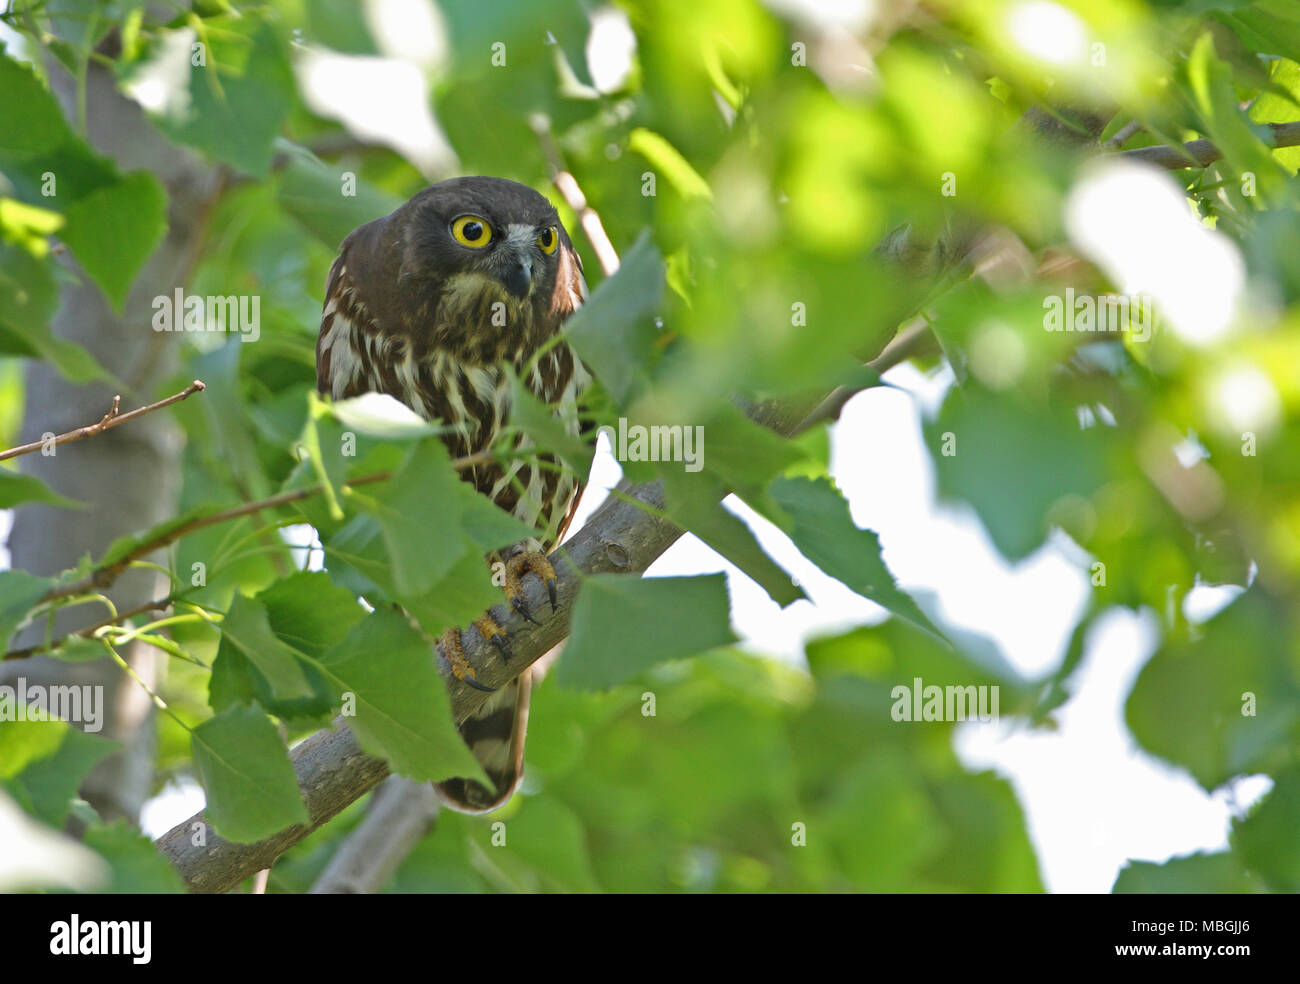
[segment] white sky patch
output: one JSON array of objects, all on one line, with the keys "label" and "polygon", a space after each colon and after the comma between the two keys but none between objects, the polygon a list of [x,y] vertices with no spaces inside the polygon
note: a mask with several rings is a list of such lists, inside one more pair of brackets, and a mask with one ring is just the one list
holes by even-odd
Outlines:
[{"label": "white sky patch", "polygon": [[1083,61],[1087,53],[1088,33],[1085,24],[1075,13],[1060,5],[1042,0],[1029,0],[1011,7],[1007,20],[1007,28],[1015,43],[1026,53],[1040,60],[1057,65],[1075,64]]},{"label": "white sky patch", "polygon": [[1106,161],[1091,166],[1071,192],[1066,205],[1066,224],[1072,241],[1110,276],[1122,294],[1149,294],[1177,334],[1192,344],[1207,344],[1221,339],[1231,328],[1244,292],[1245,266],[1239,251],[1226,237],[1204,226],[1191,210],[1182,188],[1166,175],[1146,166],[1118,161]]},{"label": "white sky patch", "polygon": [[428,71],[438,69],[446,63],[448,52],[448,32],[440,11],[428,0],[365,0],[366,23],[380,51],[386,56],[409,62]]},{"label": "white sky patch", "polygon": [[140,828],[150,839],[156,839],[206,807],[206,798],[202,786],[190,776],[182,776],[167,782],[161,791],[145,803],[140,813]]},{"label": "white sky patch", "polygon": [[622,87],[631,71],[636,49],[636,39],[626,14],[620,9],[610,6],[604,6],[593,11],[590,18],[591,26],[585,49],[586,62],[595,88],[601,92],[607,93],[617,91]]},{"label": "white sky patch", "polygon": [[190,84],[192,47],[198,35],[190,28],[183,28],[175,31],[163,33],[155,56],[135,69],[121,88],[148,112],[176,121],[184,120],[189,115],[191,103]]},{"label": "white sky patch", "polygon": [[1118,610],[1101,617],[1090,635],[1083,665],[1076,675],[1077,693],[1055,715],[1061,727],[1055,732],[1018,730],[1008,723],[960,725],[955,739],[958,753],[967,766],[991,768],[1010,779],[1025,810],[1030,834],[1037,849],[1046,889],[1055,892],[1107,893],[1127,860],[1159,861],[1200,851],[1226,850],[1230,821],[1272,787],[1266,777],[1249,777],[1209,796],[1186,771],[1164,763],[1140,750],[1124,724],[1123,705],[1139,670],[1156,647],[1156,631],[1152,614]]},{"label": "white sky patch", "polygon": [[1218,416],[1225,432],[1240,432],[1271,433],[1280,425],[1282,413],[1281,399],[1268,376],[1255,366],[1237,366],[1225,369],[1216,375],[1211,384],[1212,418]]},{"label": "white sky patch", "polygon": [[72,838],[32,819],[4,791],[0,789],[0,842],[5,848],[0,854],[0,893],[56,888],[87,892],[99,890],[108,882],[110,873],[108,866],[100,856]]},{"label": "white sky patch", "polygon": [[344,55],[321,49],[299,51],[294,66],[305,102],[318,115],[341,122],[356,138],[390,147],[414,163],[427,178],[440,177],[456,169],[456,155],[431,113],[426,76],[414,63],[392,58]]},{"label": "white sky patch", "polygon": [[763,0],[765,6],[776,13],[810,26],[824,32],[839,29],[854,33],[864,32],[876,18],[879,6],[877,0]]}]

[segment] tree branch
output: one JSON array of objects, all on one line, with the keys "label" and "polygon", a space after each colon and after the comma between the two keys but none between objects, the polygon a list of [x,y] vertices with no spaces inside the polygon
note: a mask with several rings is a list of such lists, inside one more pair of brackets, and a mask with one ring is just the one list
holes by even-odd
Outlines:
[{"label": "tree branch", "polygon": [[194,393],[205,389],[205,383],[196,379],[182,391],[162,400],[123,414],[119,414],[121,395],[114,395],[112,408],[97,422],[54,437],[52,442],[45,440],[37,441],[0,451],[0,461],[39,451],[44,448],[82,440],[96,435],[144,415],[185,399]]},{"label": "tree branch", "polygon": [[[1180,147],[1155,146],[1123,151],[1111,156],[1144,162],[1169,170],[1206,166],[1222,158],[1223,154],[1210,140],[1202,139],[1184,144]],[[1300,146],[1300,121],[1276,124],[1267,124],[1273,135],[1272,149]]]},{"label": "tree branch", "polygon": [[419,842],[434,826],[440,808],[432,784],[394,775],[387,778],[374,792],[365,818],[347,838],[312,887],[311,894],[372,894],[378,892]]}]

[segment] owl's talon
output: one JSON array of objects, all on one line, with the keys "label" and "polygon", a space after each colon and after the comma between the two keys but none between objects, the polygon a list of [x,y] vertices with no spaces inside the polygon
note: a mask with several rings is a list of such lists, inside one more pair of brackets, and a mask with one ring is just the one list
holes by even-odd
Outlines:
[{"label": "owl's talon", "polygon": [[536,625],[540,626],[541,623],[536,620],[531,614],[522,596],[512,599],[511,604],[513,609],[523,618],[530,623]]},{"label": "owl's talon", "polygon": [[521,607],[520,602],[524,600],[523,576],[530,571],[536,575],[546,587],[553,614],[558,610],[558,579],[553,567],[546,555],[538,551],[527,551],[516,555],[507,561],[505,576],[505,593],[514,608],[529,621],[537,624],[526,607]]},{"label": "owl's talon", "polygon": [[491,643],[501,654],[504,660],[509,661],[513,655],[508,644],[506,631],[489,614],[477,619],[474,623],[485,640]]},{"label": "owl's talon", "polygon": [[445,630],[440,638],[443,652],[454,676],[472,688],[487,693],[492,693],[496,689],[486,686],[478,681],[464,653],[460,630],[454,627]]}]

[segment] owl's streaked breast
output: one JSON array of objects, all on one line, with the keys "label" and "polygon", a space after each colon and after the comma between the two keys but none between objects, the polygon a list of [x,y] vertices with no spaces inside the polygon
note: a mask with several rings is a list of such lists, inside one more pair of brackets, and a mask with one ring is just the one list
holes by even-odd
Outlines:
[{"label": "owl's streaked breast", "polygon": [[[462,318],[490,325],[498,299],[492,291],[473,292],[467,283],[441,297],[436,320],[427,331],[412,335],[383,332],[360,301],[342,262],[335,262],[317,353],[335,400],[372,392],[390,394],[426,419],[441,419],[451,430],[442,437],[453,457],[467,456],[491,448],[508,422],[511,408],[510,380],[502,365],[511,363],[529,391],[553,409],[570,437],[581,434],[580,397],[592,378],[565,343],[554,345],[532,365],[532,357],[547,337],[527,304],[505,312],[518,320],[514,331],[459,331]],[[479,491],[526,524],[553,532],[567,514],[580,485],[575,463],[546,454],[478,464],[463,474]],[[548,540],[522,543],[506,553],[553,546]],[[533,446],[530,438],[520,433],[512,449],[526,453]]]}]

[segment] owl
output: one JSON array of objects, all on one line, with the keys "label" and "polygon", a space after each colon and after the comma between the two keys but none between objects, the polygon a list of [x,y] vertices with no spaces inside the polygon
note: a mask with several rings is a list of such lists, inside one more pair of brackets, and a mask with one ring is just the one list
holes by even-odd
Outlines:
[{"label": "owl", "polygon": [[[454,458],[489,450],[510,421],[512,397],[510,370],[553,411],[571,436],[581,435],[582,394],[592,377],[563,340],[547,345],[588,294],[580,260],[553,206],[540,193],[520,183],[492,177],[461,177],[432,184],[389,215],[358,227],[344,239],[328,276],[316,353],[318,391],[337,400],[372,392],[391,395],[424,418],[445,424],[444,441]],[[567,459],[546,453],[528,455],[532,442],[520,434],[504,462],[491,458],[461,471],[462,478],[510,514],[542,532],[485,558],[504,571],[505,596],[522,617],[536,621],[525,603],[521,580],[530,573],[542,580],[555,607],[556,575],[545,554],[565,535],[585,479]],[[506,803],[520,782],[532,670],[526,669],[473,712],[452,705],[459,732],[492,782],[492,789],[475,780],[456,778],[434,785],[444,803],[464,812],[488,812]],[[459,628],[450,628],[439,639],[443,657],[456,677],[483,691],[464,656]],[[474,624],[508,658],[505,632],[488,613]]]}]

